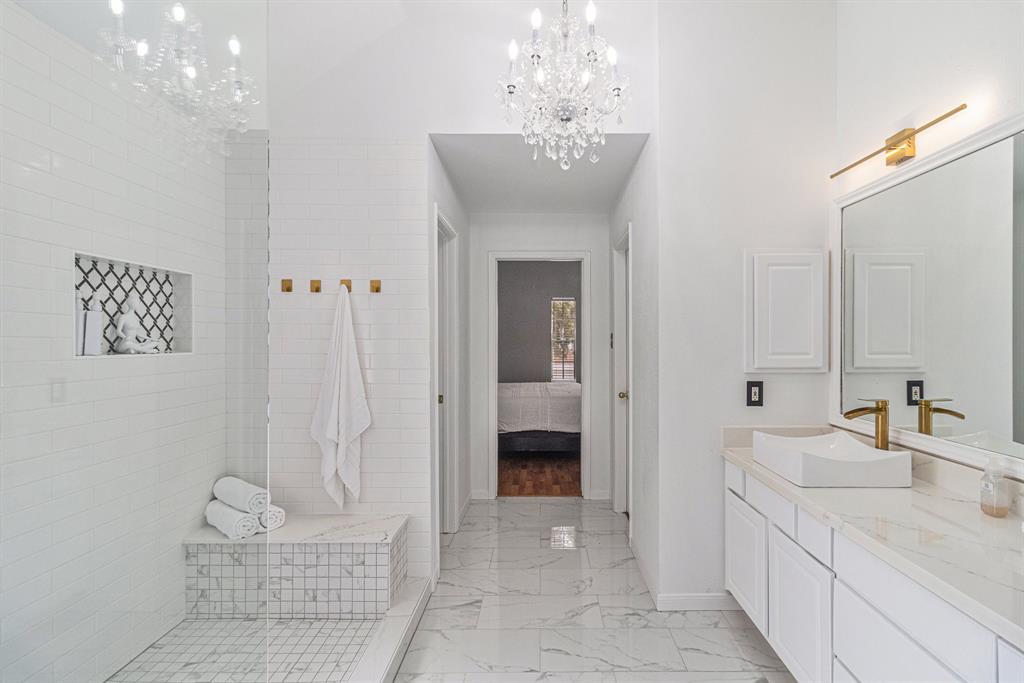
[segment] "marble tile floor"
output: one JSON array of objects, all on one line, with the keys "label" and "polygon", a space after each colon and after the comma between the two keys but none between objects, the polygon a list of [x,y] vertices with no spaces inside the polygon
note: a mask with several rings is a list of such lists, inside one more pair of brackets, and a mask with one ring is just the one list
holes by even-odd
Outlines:
[{"label": "marble tile floor", "polygon": [[657,612],[627,541],[627,518],[612,511],[608,502],[566,498],[501,498],[494,501],[472,501],[459,533],[442,537],[441,576],[403,662],[396,683],[755,683],[792,683],[792,679],[765,640],[741,612],[703,611]]},{"label": "marble tile floor", "polygon": [[108,683],[309,683],[348,681],[350,673],[367,645],[378,622],[374,620],[328,620],[204,619],[184,621],[162,637],[109,679]]}]

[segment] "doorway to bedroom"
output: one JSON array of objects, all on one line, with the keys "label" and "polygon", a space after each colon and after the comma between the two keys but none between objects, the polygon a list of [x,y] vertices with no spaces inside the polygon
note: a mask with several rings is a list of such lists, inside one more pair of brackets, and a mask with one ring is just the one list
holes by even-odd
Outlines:
[{"label": "doorway to bedroom", "polygon": [[583,327],[582,274],[583,262],[579,260],[498,260],[497,265],[497,387],[497,495],[503,497],[526,496],[561,496],[578,497],[582,495],[581,441],[582,433],[582,379],[583,353],[579,332]]}]

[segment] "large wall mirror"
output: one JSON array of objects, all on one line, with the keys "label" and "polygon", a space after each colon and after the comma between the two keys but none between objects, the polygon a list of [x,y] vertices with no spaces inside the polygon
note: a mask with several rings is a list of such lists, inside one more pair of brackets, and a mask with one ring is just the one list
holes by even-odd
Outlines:
[{"label": "large wall mirror", "polygon": [[[841,405],[843,411],[865,404],[858,399],[889,399],[893,427],[1024,459],[1024,132],[988,146],[842,208],[842,314]],[[930,417],[925,420],[916,399],[934,400]]]}]

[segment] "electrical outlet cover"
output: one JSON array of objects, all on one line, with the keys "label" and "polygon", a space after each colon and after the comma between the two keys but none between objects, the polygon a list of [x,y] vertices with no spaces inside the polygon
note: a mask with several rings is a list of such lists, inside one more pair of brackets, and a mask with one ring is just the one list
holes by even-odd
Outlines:
[{"label": "electrical outlet cover", "polygon": [[764,381],[748,381],[746,384],[746,405],[749,407],[760,407],[764,405]]},{"label": "electrical outlet cover", "polygon": [[919,401],[924,395],[924,380],[908,380],[906,383],[906,401],[908,406],[917,406]]}]

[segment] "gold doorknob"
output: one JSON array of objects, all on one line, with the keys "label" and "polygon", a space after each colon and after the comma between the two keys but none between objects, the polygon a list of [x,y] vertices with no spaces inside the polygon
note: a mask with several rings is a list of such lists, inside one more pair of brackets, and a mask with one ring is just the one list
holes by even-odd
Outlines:
[{"label": "gold doorknob", "polygon": [[618,392],[618,399],[628,400],[629,398],[629,393],[626,391],[622,391]]}]

